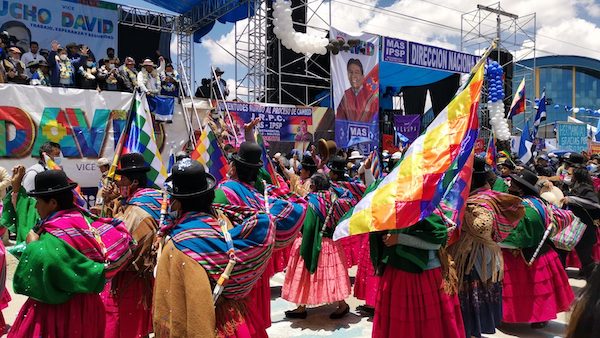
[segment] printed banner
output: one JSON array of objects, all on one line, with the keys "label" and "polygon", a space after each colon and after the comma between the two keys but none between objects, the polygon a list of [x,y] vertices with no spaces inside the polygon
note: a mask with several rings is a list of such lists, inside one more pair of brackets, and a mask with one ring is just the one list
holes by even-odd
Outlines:
[{"label": "printed banner", "polygon": [[557,122],[557,142],[559,150],[567,150],[579,152],[588,150],[588,141],[587,124],[561,122]]},{"label": "printed banner", "polygon": [[[115,146],[125,125],[126,116],[132,100],[132,93],[110,92],[98,92],[94,90],[67,89],[36,86],[0,85],[0,166],[9,169],[16,165],[31,166],[38,161],[39,148],[44,142],[51,141],[60,144],[64,159],[61,164],[68,176],[83,187],[97,187],[100,177],[96,162],[99,157],[113,158]],[[178,118],[171,124],[155,123],[158,145],[166,161],[171,149],[181,150],[181,146],[188,138],[183,118]],[[181,116],[181,105],[175,108],[177,116]]]},{"label": "printed banner", "polygon": [[331,53],[331,76],[333,88],[333,94],[335,113],[335,140],[339,147],[346,148],[358,145],[362,152],[366,153],[373,147],[378,145],[379,139],[379,36],[368,34],[363,34],[359,36],[352,36],[331,27],[330,32],[330,38],[354,42],[348,51],[341,51],[337,54]]},{"label": "printed banner", "polygon": [[409,143],[411,143],[420,135],[421,117],[420,115],[394,115],[394,125],[396,129],[396,132],[400,133],[409,139]]},{"label": "printed banner", "polygon": [[384,37],[383,50],[383,61],[441,70],[458,73],[469,73],[475,64],[479,61],[480,57],[469,54],[437,47],[394,38]]},{"label": "printed banner", "polygon": [[28,52],[32,40],[38,42],[40,49],[44,48],[50,50],[52,41],[57,40],[63,48],[69,43],[86,44],[98,59],[105,56],[106,48],[111,47],[117,49],[118,33],[118,14],[117,5],[101,1],[85,1],[85,5],[72,0],[59,1],[19,0],[2,0],[0,4],[0,31],[7,31],[16,41],[17,46]]},{"label": "printed banner", "polygon": [[592,154],[600,154],[600,142],[591,141],[589,147],[589,153]]},{"label": "printed banner", "polygon": [[[315,110],[324,108],[300,106],[268,104],[233,102],[224,102],[220,101],[219,106],[220,110],[225,112],[225,104],[231,115],[233,124],[234,124],[239,143],[243,142],[244,138],[244,132],[243,125],[258,117],[262,120],[257,127],[263,136],[264,140],[268,142],[293,142],[296,144],[295,148],[303,150],[307,148],[309,144],[315,140],[316,123],[313,123],[313,117]],[[229,120],[226,116],[225,123],[230,124]]]}]

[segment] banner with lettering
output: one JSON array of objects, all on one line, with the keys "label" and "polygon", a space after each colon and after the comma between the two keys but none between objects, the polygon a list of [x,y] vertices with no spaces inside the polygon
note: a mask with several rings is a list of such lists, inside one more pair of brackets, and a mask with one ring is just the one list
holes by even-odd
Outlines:
[{"label": "banner with lettering", "polygon": [[557,142],[559,150],[566,150],[578,152],[587,151],[588,149],[588,135],[587,124],[579,123],[557,122]]},{"label": "banner with lettering", "polygon": [[330,28],[330,38],[346,41],[351,47],[347,50],[342,50],[337,54],[331,53],[331,76],[333,91],[333,98],[335,113],[335,141],[340,148],[358,148],[365,154],[379,143],[379,36],[368,34],[363,34],[359,36],[353,36],[335,29]]},{"label": "banner with lettering", "polygon": [[[0,85],[0,166],[9,169],[16,165],[31,166],[38,161],[39,148],[44,142],[51,141],[60,144],[64,159],[61,164],[68,176],[84,187],[96,187],[100,178],[100,173],[95,163],[99,157],[113,158],[115,145],[125,125],[125,121],[132,99],[132,93],[110,92],[100,92],[93,90],[69,89],[36,86],[8,85]],[[170,149],[177,151],[188,138],[181,111],[181,105],[175,107],[177,118],[170,124],[155,123],[155,130],[159,147],[163,154],[163,160],[167,161]]]},{"label": "banner with lettering", "polygon": [[395,131],[402,134],[409,140],[408,143],[412,143],[420,134],[421,120],[421,115],[394,115],[394,123]]},{"label": "banner with lettering", "polygon": [[7,31],[16,41],[16,45],[25,51],[29,51],[31,41],[39,42],[39,47],[50,50],[52,41],[56,40],[64,47],[71,42],[87,45],[97,58],[105,57],[106,48],[111,47],[117,49],[118,33],[118,22],[119,18],[117,5],[102,1],[86,1],[85,4],[70,0],[61,1],[55,0],[50,1],[28,0],[2,0],[0,4],[0,31]]}]

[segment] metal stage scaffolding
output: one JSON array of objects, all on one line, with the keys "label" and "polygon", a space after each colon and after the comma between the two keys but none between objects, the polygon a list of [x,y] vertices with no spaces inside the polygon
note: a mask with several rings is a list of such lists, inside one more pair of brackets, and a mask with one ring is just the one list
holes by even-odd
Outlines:
[{"label": "metal stage scaffolding", "polygon": [[[254,16],[249,13],[247,23],[240,22],[235,24],[235,72],[237,97],[243,101],[303,105],[317,105],[323,100],[328,100],[331,86],[328,55],[316,55],[308,56],[292,52],[283,46],[273,33],[272,0],[248,0],[248,9],[255,8]],[[331,24],[331,2],[323,0],[292,0],[294,27],[299,32],[317,34],[326,37]],[[328,92],[315,99],[317,92]]]}]

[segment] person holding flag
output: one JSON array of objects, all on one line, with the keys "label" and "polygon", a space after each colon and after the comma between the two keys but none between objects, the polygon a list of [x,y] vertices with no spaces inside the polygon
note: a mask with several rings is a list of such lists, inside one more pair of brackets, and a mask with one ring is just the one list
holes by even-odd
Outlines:
[{"label": "person holding flag", "polygon": [[274,242],[275,228],[268,215],[256,209],[240,206],[228,206],[212,204],[215,196],[216,179],[197,162],[187,158],[176,163],[168,180],[172,182],[170,209],[176,216],[173,224],[163,229],[168,238],[158,262],[153,308],[155,334],[157,338],[176,337],[246,337],[256,335],[258,322],[252,321],[247,314],[253,310],[247,307],[246,299],[266,267]]},{"label": "person holding flag", "polygon": [[502,292],[503,322],[510,323],[531,323],[532,328],[544,328],[548,321],[554,319],[559,312],[568,311],[574,298],[573,292],[569,284],[567,275],[556,252],[546,241],[550,234],[554,234],[573,222],[573,214],[569,211],[558,209],[540,199],[539,190],[537,186],[538,177],[532,172],[524,168],[520,174],[512,174],[509,193],[522,199],[525,215],[500,244],[504,261],[504,279]]},{"label": "person holding flag", "polygon": [[[255,187],[259,171],[262,167],[262,148],[257,143],[245,141],[241,144],[237,154],[233,155],[229,164],[228,179],[221,183],[215,194],[215,203],[244,206],[267,212],[273,217],[275,224],[275,249],[288,246],[295,238],[304,220],[306,211],[306,201],[293,193],[287,200],[269,195],[267,186],[264,192],[259,192]],[[270,312],[270,295],[269,276],[263,273],[260,279],[253,289],[247,300],[249,309],[257,331],[255,337],[266,336],[266,329],[271,325]]]},{"label": "person holding flag", "polygon": [[115,203],[113,217],[123,220],[128,230],[137,243],[132,262],[125,269],[115,276],[102,294],[107,310],[107,318],[106,337],[143,337],[152,332],[152,317],[151,310],[152,298],[153,272],[155,264],[155,258],[152,248],[159,226],[162,195],[160,191],[148,187],[148,179],[147,174],[150,170],[150,166],[146,163],[142,154],[138,153],[129,153],[121,156],[119,160],[119,167],[114,172],[121,177],[115,184],[120,190],[120,194],[107,185],[103,189],[103,196],[106,203]]},{"label": "person holding flag", "polygon": [[486,170],[486,160],[475,156],[470,191],[465,212],[465,220],[461,228],[459,240],[448,247],[448,251],[453,258],[457,271],[459,296],[464,324],[467,337],[481,337],[481,334],[493,334],[502,321],[502,280],[504,267],[501,250],[498,243],[508,235],[507,230],[515,227],[524,215],[524,209],[519,198],[511,195],[493,191],[488,183],[488,175],[491,173]]}]

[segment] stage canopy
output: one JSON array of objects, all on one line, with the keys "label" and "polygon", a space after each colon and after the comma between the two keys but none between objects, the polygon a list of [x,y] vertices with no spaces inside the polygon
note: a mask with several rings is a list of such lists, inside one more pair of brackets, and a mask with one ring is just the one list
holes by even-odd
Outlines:
[{"label": "stage canopy", "polygon": [[189,17],[194,21],[192,25],[198,25],[193,37],[195,42],[200,42],[202,37],[208,33],[214,25],[215,21],[223,23],[232,23],[246,18],[254,14],[254,2],[250,2],[246,0],[179,0],[175,1],[171,0],[143,0],[146,2]]}]

